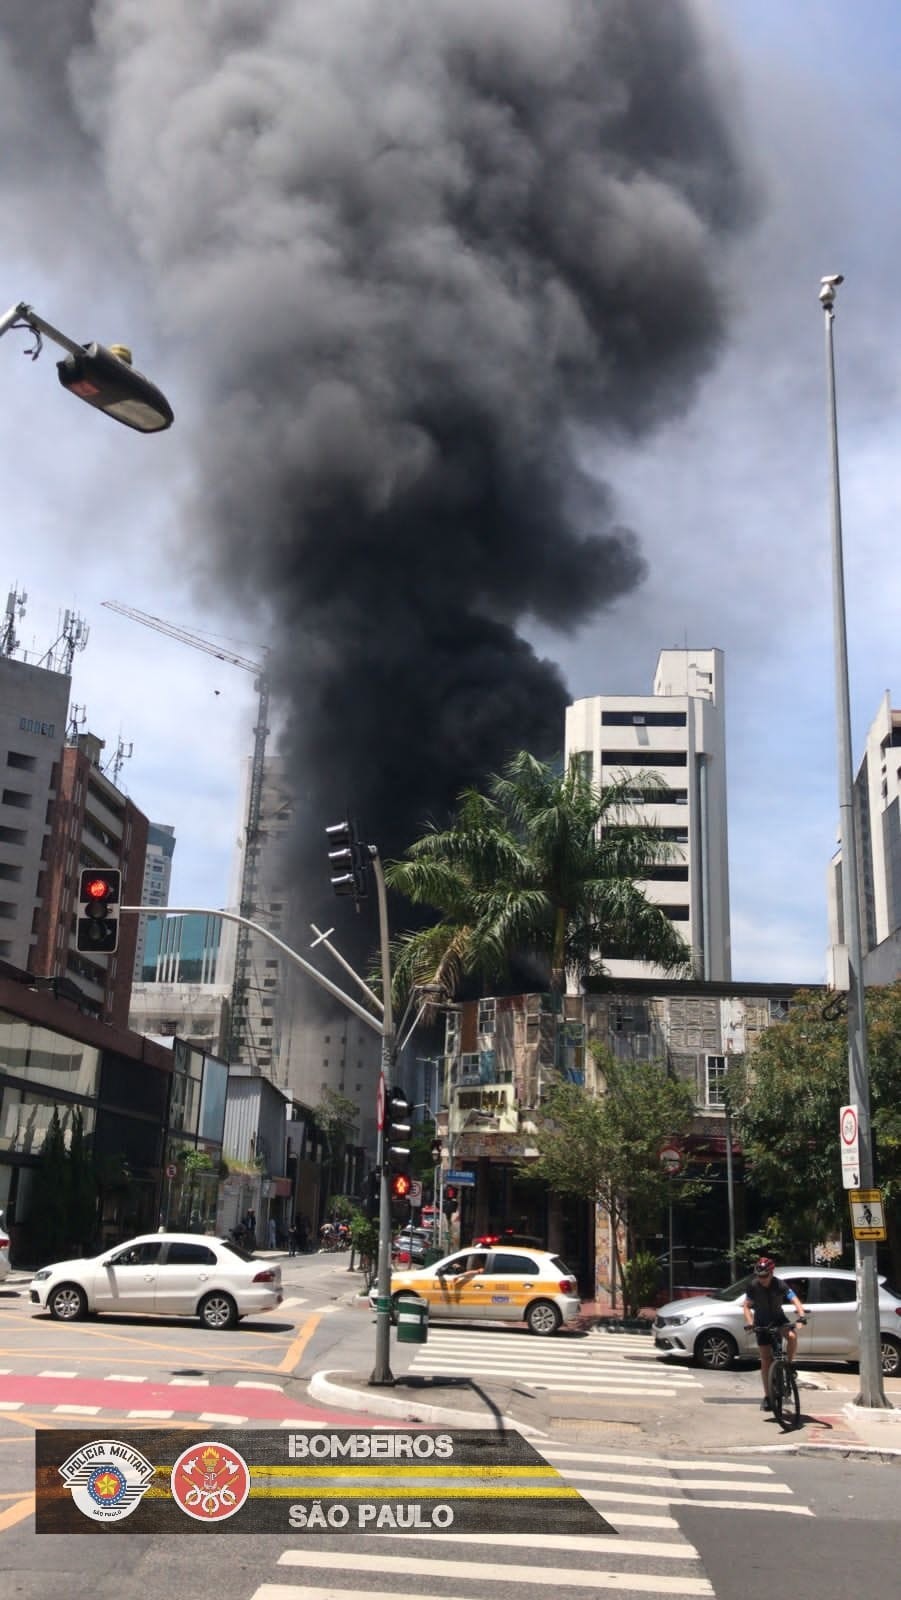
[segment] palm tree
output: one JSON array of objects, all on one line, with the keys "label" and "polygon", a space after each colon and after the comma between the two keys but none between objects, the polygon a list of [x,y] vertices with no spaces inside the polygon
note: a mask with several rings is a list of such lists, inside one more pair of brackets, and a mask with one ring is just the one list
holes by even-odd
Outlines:
[{"label": "palm tree", "polygon": [[564,773],[520,751],[500,774],[489,778],[487,795],[471,787],[460,796],[455,816],[447,830],[430,829],[408,849],[405,859],[386,866],[386,882],[413,903],[437,910],[440,920],[395,942],[393,966],[400,992],[414,984],[439,981],[453,994],[467,975],[493,982],[506,976],[512,958],[538,962],[550,987],[562,992],[568,974],[576,978],[603,971],[603,954],[649,961],[670,973],[683,974],[690,969],[690,951],[666,914],[648,899],[639,884],[653,876],[654,866],[679,857],[659,826],[643,819],[636,807],[663,795],[662,781],[652,773],[629,773],[602,789],[595,786],[576,757]]}]

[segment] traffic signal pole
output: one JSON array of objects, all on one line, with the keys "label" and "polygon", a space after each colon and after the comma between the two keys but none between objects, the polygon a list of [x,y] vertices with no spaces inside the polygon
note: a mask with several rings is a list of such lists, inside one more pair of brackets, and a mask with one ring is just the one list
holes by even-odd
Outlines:
[{"label": "traffic signal pole", "polygon": [[[375,1363],[370,1379],[372,1386],[388,1386],[395,1382],[390,1367],[390,1268],[391,1222],[388,1163],[385,1157],[385,1132],[384,1125],[378,1130],[377,1163],[380,1175],[380,1190]],[[372,850],[372,867],[376,886],[379,918],[383,1013],[381,1025],[382,1040],[381,1065],[387,1102],[391,1084],[395,1043],[386,888],[382,866],[377,852]]]},{"label": "traffic signal pole", "polygon": [[[266,928],[237,913],[205,907],[120,906],[121,913],[153,913],[157,915],[186,915],[199,914],[217,917],[245,927],[275,946],[332,996],[382,1037],[381,1066],[386,1092],[390,1090],[396,1042],[393,1010],[386,886],[381,862],[375,846],[368,846],[377,893],[382,981],[382,997],[372,994],[372,1005],[382,1013],[378,1016],[343,991],[296,951]],[[391,1223],[388,1163],[385,1157],[384,1127],[378,1130],[377,1163],[380,1176],[379,1230],[375,1364],[369,1381],[372,1386],[389,1386],[395,1381],[390,1367],[390,1337],[391,1315],[390,1286]]]}]

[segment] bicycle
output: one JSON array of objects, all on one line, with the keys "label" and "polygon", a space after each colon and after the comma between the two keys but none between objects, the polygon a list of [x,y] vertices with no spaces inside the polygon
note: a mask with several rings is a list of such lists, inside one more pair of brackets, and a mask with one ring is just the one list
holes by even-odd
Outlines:
[{"label": "bicycle", "polygon": [[[749,1329],[749,1332],[766,1331],[770,1333],[773,1358],[767,1378],[767,1394],[772,1412],[783,1431],[790,1431],[799,1426],[801,1417],[799,1396],[795,1366],[785,1353],[784,1335],[787,1324],[769,1325],[762,1330]],[[794,1326],[806,1325],[807,1317],[798,1317]]]}]

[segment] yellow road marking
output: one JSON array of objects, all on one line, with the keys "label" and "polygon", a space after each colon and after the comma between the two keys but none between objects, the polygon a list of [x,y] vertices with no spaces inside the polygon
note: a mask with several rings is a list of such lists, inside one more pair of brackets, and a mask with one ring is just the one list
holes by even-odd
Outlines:
[{"label": "yellow road marking", "polygon": [[9,1507],[6,1511],[0,1512],[0,1533],[5,1531],[35,1513],[35,1493],[30,1493],[19,1500],[18,1504]]},{"label": "yellow road marking", "polygon": [[405,1459],[393,1465],[361,1463],[352,1464],[347,1460],[326,1464],[301,1466],[293,1463],[270,1466],[253,1465],[253,1475],[262,1477],[331,1478],[347,1476],[358,1478],[387,1477],[398,1478],[419,1477],[438,1478],[453,1477],[498,1478],[541,1477],[563,1483],[555,1468],[545,1465],[512,1465],[414,1464]]},{"label": "yellow road marking", "polygon": [[277,1370],[281,1373],[293,1373],[305,1349],[317,1327],[321,1319],[321,1313],[312,1313],[298,1329],[296,1336],[290,1345]]}]

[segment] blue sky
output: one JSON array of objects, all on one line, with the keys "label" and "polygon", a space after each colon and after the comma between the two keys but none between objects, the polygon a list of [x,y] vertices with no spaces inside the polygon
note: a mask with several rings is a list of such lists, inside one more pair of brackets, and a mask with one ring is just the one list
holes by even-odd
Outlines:
[{"label": "blue sky", "polygon": [[[717,364],[683,412],[637,444],[604,441],[603,466],[623,520],[638,531],[650,571],[644,586],[587,626],[564,637],[536,627],[529,636],[563,668],[573,694],[648,692],[659,648],[685,643],[723,648],[726,662],[734,977],[822,981],[826,938],[825,879],[837,822],[823,326],[817,295],[822,273],[843,271],[836,327],[852,706],[856,754],[885,689],[901,700],[898,563],[901,312],[896,286],[901,240],[896,157],[901,126],[897,79],[901,22],[893,4],[707,3],[732,60],[735,112],[759,192],[759,220],[736,246],[726,268],[732,327]],[[171,363],[173,316],[128,244],[129,196],[106,194],[76,152],[36,189],[11,162],[2,180],[6,237],[3,308],[23,298],[73,337],[131,344],[136,363],[171,393],[178,422],[168,435],[147,439],[117,427],[62,394],[50,346],[35,366],[23,359],[17,333],[0,342],[0,403],[3,407],[6,582],[29,591],[20,637],[32,660],[54,641],[60,612],[76,608],[92,626],[88,648],[76,658],[73,696],[112,757],[119,734],[135,747],[122,781],[150,818],[176,827],[173,900],[224,905],[240,821],[239,766],[251,750],[255,694],[250,676],[101,609],[112,598],[230,641],[241,654],[254,654],[265,633],[256,595],[230,605],[199,576],[191,552],[192,439],[205,420],[188,358]]]}]

